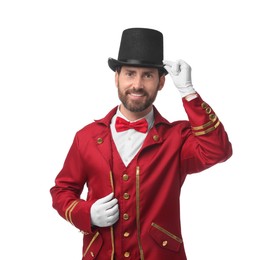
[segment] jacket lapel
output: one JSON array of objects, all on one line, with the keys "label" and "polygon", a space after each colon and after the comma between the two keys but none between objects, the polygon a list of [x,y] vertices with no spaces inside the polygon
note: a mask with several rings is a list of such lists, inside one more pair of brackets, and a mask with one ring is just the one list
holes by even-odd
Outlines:
[{"label": "jacket lapel", "polygon": [[101,133],[94,137],[95,142],[100,154],[101,154],[110,167],[111,169],[112,165],[112,158],[111,139],[111,134],[109,128],[104,132],[101,132]]},{"label": "jacket lapel", "polygon": [[116,112],[117,108],[118,107],[114,107],[103,119],[97,120],[95,120],[95,129],[93,130],[93,134],[92,138],[93,138],[97,148],[98,148],[99,152],[103,157],[111,169],[112,169],[112,140],[110,128],[110,123],[112,118]]}]

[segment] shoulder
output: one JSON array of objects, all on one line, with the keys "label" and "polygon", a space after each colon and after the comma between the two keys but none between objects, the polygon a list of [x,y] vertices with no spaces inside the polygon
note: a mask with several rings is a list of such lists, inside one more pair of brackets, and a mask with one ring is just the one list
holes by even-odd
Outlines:
[{"label": "shoulder", "polygon": [[162,129],[165,131],[181,131],[181,132],[185,129],[190,129],[191,127],[190,123],[189,121],[184,119],[171,122],[170,122],[161,115],[155,107],[154,106],[155,123],[155,127],[161,129]]},{"label": "shoulder", "polygon": [[100,119],[96,119],[92,122],[84,126],[84,127],[77,131],[76,135],[79,136],[85,136],[89,135],[92,136],[99,133],[103,131],[107,131],[109,128],[112,118],[116,112],[117,108],[118,107],[115,107],[104,117]]},{"label": "shoulder", "polygon": [[86,135],[92,132],[96,125],[97,125],[95,121],[94,121],[90,123],[89,123],[77,131],[76,135]]}]

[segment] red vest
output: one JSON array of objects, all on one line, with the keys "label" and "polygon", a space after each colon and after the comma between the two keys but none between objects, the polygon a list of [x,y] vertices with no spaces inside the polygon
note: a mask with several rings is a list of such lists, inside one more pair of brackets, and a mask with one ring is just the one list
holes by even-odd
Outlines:
[{"label": "red vest", "polygon": [[140,226],[138,226],[137,218],[139,218],[139,205],[136,205],[138,193],[137,186],[136,166],[136,162],[137,154],[132,160],[127,167],[124,165],[116,148],[114,142],[112,142],[113,158],[112,169],[113,167],[113,181],[115,196],[119,200],[120,219],[114,226],[115,257],[115,259],[124,259],[124,257],[128,257],[132,259],[140,259],[141,244],[140,237]]}]

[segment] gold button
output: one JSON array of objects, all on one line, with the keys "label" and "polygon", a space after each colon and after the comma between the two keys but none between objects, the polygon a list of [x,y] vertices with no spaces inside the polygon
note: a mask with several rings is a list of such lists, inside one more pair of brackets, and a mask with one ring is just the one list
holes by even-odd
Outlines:
[{"label": "gold button", "polygon": [[130,252],[125,252],[124,255],[125,259],[126,258],[130,257]]},{"label": "gold button", "polygon": [[98,138],[97,141],[98,144],[102,144],[103,143],[103,139],[102,138]]},{"label": "gold button", "polygon": [[212,110],[210,109],[212,108],[208,107],[206,109],[206,113],[209,114],[210,114]]},{"label": "gold button", "polygon": [[130,233],[129,232],[125,232],[124,234],[124,238],[125,236],[126,238],[130,236]]},{"label": "gold button", "polygon": [[126,181],[129,179],[129,176],[126,174],[123,175],[123,180]]},{"label": "gold button", "polygon": [[123,218],[124,220],[128,220],[129,218],[129,216],[126,212],[124,215],[123,213]]},{"label": "gold button", "polygon": [[162,242],[162,246],[164,247],[168,244],[168,240],[167,242],[166,240]]},{"label": "gold button", "polygon": [[124,193],[123,197],[126,201],[127,200],[130,198],[130,195],[127,193]]},{"label": "gold button", "polygon": [[153,138],[154,141],[158,141],[159,139],[159,135],[154,135]]},{"label": "gold button", "polygon": [[202,109],[206,109],[208,105],[204,102],[201,104]]},{"label": "gold button", "polygon": [[214,121],[216,119],[216,115],[214,114],[210,114],[209,117],[211,121]]}]

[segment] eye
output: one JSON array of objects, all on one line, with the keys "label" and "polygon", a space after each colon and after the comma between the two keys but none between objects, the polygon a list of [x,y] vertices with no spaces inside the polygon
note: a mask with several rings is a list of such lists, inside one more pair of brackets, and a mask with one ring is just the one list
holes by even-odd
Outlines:
[{"label": "eye", "polygon": [[149,79],[153,77],[152,73],[147,73],[144,75],[146,76],[144,77]]},{"label": "eye", "polygon": [[128,77],[132,77],[134,74],[134,72],[130,71],[128,71],[124,74]]}]

